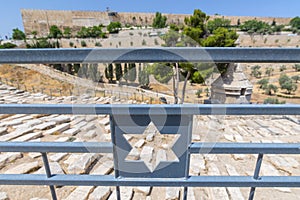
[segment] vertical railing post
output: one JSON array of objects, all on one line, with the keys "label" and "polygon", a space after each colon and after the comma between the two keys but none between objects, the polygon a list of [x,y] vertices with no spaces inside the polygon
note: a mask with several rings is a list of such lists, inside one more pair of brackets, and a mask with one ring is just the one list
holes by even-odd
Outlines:
[{"label": "vertical railing post", "polygon": [[[261,166],[263,158],[263,154],[259,154],[257,160],[255,169],[253,178],[256,180],[258,180]],[[249,196],[249,200],[253,200],[256,187],[251,187],[250,193]]]},{"label": "vertical railing post", "polygon": [[[48,160],[47,155],[46,153],[41,153],[42,155],[43,162],[44,164],[47,177],[48,178],[50,178],[52,176]],[[55,191],[55,187],[52,185],[48,186],[50,187],[51,195],[53,200],[57,200],[56,192]]]},{"label": "vertical railing post", "polygon": [[[192,115],[188,117],[190,118],[190,119],[188,127],[188,136],[187,145],[185,145],[189,148],[191,143],[192,137],[192,131],[193,121],[193,117]],[[186,166],[185,173],[185,177],[187,180],[189,176],[190,160],[190,153],[189,149],[186,149],[187,153]],[[188,187],[184,187],[183,198],[183,200],[187,200],[188,192]]]},{"label": "vertical railing post", "polygon": [[[116,145],[115,127],[115,123],[114,119],[112,115],[110,115],[110,124],[111,134],[111,138],[113,145],[113,150],[114,166],[114,170],[115,178],[119,178],[118,159],[117,154],[117,152],[116,148],[119,148]],[[116,190],[117,200],[121,200],[120,189],[120,187],[118,186],[116,186]]]}]

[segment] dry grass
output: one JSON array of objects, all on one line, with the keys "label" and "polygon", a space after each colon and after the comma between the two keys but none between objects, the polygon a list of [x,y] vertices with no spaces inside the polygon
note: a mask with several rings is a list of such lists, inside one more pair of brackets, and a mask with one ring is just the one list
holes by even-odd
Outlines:
[{"label": "dry grass", "polygon": [[16,87],[20,89],[32,92],[42,92],[49,95],[56,96],[66,96],[70,95],[70,91],[72,91],[74,86],[70,84],[59,81],[42,74],[38,73],[38,72],[26,69],[21,67],[8,65],[1,65],[0,69],[0,73],[1,81],[8,84]]}]

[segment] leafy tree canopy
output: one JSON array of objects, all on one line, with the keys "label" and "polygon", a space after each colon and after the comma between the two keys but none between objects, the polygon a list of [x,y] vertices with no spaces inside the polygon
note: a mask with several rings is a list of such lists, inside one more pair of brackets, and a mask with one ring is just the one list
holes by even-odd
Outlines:
[{"label": "leafy tree canopy", "polygon": [[290,21],[290,24],[293,28],[300,29],[300,17],[298,16],[294,18]]},{"label": "leafy tree canopy", "polygon": [[168,83],[171,79],[173,75],[173,71],[171,67],[170,68],[170,64],[166,63],[157,63],[148,67],[149,73],[152,74],[153,74],[154,78],[159,82],[164,84]]},{"label": "leafy tree canopy", "polygon": [[56,25],[52,25],[50,28],[49,38],[61,38],[63,36],[62,32]]},{"label": "leafy tree canopy", "polygon": [[153,20],[152,27],[155,28],[165,28],[166,26],[167,17],[165,16],[161,16],[163,15],[159,12],[156,12],[155,16]]},{"label": "leafy tree canopy", "polygon": [[272,33],[272,31],[271,27],[268,23],[254,19],[255,20],[250,20],[246,21],[240,26],[241,30],[249,33],[257,33],[261,34]]},{"label": "leafy tree canopy", "polygon": [[195,9],[193,15],[189,17],[186,17],[184,21],[187,26],[184,30],[184,34],[188,36],[199,43],[199,44],[201,43],[201,39],[205,36],[207,32],[206,27],[206,23],[209,18],[205,13],[198,9]]},{"label": "leafy tree canopy", "polygon": [[26,38],[25,33],[20,30],[17,28],[15,29],[13,29],[12,39],[13,38],[15,40],[25,40]]},{"label": "leafy tree canopy", "polygon": [[238,37],[237,33],[234,31],[223,28],[220,27],[213,31],[213,35],[211,35],[204,40],[202,44],[207,47],[233,47],[235,46],[235,42]]},{"label": "leafy tree canopy", "polygon": [[227,28],[231,27],[230,26],[231,21],[227,19],[221,18],[216,18],[213,20],[211,20],[207,22],[207,28],[211,34],[214,30],[215,30],[221,27]]},{"label": "leafy tree canopy", "polygon": [[107,30],[110,32],[108,33],[118,33],[119,31],[122,27],[120,22],[112,22],[107,26]]},{"label": "leafy tree canopy", "polygon": [[82,27],[80,31],[77,32],[77,37],[82,38],[91,38],[89,37],[96,38],[105,38],[106,36],[104,32],[102,31],[102,27],[100,24],[99,26],[87,27]]}]

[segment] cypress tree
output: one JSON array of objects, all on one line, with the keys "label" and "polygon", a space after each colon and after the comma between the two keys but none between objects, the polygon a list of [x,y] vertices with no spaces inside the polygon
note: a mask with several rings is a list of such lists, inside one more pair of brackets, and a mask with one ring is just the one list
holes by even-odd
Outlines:
[{"label": "cypress tree", "polygon": [[113,65],[111,64],[109,64],[107,73],[109,82],[110,83],[114,82],[113,81]]},{"label": "cypress tree", "polygon": [[128,81],[128,70],[127,63],[125,63],[124,68],[124,75],[123,77],[127,83]]},{"label": "cypress tree", "polygon": [[123,74],[122,67],[120,63],[116,63],[115,66],[115,76],[117,81],[118,81],[122,78]]},{"label": "cypress tree", "polygon": [[136,79],[136,67],[135,63],[130,63],[129,66],[128,80],[131,82],[134,82]]}]

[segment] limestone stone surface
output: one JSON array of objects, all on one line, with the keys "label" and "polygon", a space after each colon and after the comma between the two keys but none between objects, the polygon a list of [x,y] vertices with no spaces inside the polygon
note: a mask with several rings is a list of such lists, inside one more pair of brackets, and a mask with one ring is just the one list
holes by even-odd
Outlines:
[{"label": "limestone stone surface", "polygon": [[6,174],[23,174],[33,171],[37,170],[40,166],[38,162],[36,160],[35,162],[25,163],[18,165],[9,169],[4,173]]},{"label": "limestone stone surface", "polygon": [[78,187],[66,198],[63,200],[87,200],[88,197],[92,190],[93,190],[94,186],[80,186]]},{"label": "limestone stone surface", "polygon": [[94,189],[94,191],[90,194],[88,199],[91,200],[106,200],[109,196],[111,193],[110,187],[96,187],[98,188]]}]

